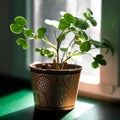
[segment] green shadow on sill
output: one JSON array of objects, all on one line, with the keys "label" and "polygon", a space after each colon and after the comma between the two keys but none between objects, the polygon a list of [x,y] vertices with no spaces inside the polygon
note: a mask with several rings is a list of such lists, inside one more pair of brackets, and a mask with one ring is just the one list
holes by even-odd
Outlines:
[{"label": "green shadow on sill", "polygon": [[[74,109],[70,111],[58,113],[59,112],[52,112],[54,113],[39,111],[34,108],[33,94],[31,90],[23,89],[18,91],[17,91],[13,93],[7,95],[0,98],[0,120],[4,119],[5,120],[12,120],[13,117],[18,116],[18,118],[14,118],[18,120],[21,119],[20,113],[22,115],[24,115],[24,116],[21,117],[24,117],[23,120],[25,119],[25,114],[27,118],[28,116],[27,114],[30,110],[30,115],[29,117],[34,118],[34,120],[37,118],[41,117],[41,116],[45,117],[47,114],[47,117],[52,115],[52,113],[55,119],[55,115],[56,113],[56,117],[61,117],[61,120],[68,120],[69,117],[69,120],[72,120],[77,118],[84,113],[93,108],[96,103],[96,101],[89,99],[87,99],[83,97],[78,97],[76,104]],[[18,115],[15,114],[17,113]]]},{"label": "green shadow on sill", "polygon": [[0,116],[2,116],[15,112],[26,108],[34,105],[32,92],[29,90],[19,90],[21,91],[17,91],[13,93],[12,93],[0,98]]}]

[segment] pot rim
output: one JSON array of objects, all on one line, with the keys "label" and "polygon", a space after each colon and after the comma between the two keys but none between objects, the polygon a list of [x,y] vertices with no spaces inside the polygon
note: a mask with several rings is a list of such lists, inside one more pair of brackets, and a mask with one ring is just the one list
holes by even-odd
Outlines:
[{"label": "pot rim", "polygon": [[[67,69],[52,69],[38,68],[35,66],[40,66],[41,65],[45,63],[43,63],[31,63],[29,66],[31,72],[39,73],[52,74],[69,74],[80,73],[82,69],[82,66],[75,64],[68,64],[69,68]],[[53,64],[51,63],[46,63],[44,64]]]}]

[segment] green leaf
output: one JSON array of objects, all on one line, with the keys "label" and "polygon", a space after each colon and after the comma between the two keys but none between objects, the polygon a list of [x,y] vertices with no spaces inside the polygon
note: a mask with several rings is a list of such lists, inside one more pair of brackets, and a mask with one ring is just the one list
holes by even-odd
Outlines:
[{"label": "green leaf", "polygon": [[92,16],[93,14],[93,12],[88,8],[87,7],[86,12],[87,16]]},{"label": "green leaf", "polygon": [[25,39],[23,38],[18,38],[16,41],[17,45],[23,45],[25,43]]},{"label": "green leaf", "polygon": [[54,53],[49,50],[44,48],[44,47],[40,48],[36,48],[35,51],[40,53],[42,57],[43,56],[48,56],[46,57],[50,58],[54,56]]},{"label": "green leaf", "polygon": [[80,48],[81,52],[88,52],[90,50],[91,46],[90,41],[86,41],[82,43],[81,42]]},{"label": "green leaf", "polygon": [[84,20],[76,17],[76,21],[75,26],[81,28],[79,29],[86,30],[89,26],[89,24]]},{"label": "green leaf", "polygon": [[83,14],[86,19],[90,21],[93,26],[96,26],[97,24],[96,20],[92,17],[93,13],[88,7],[85,12]]},{"label": "green leaf", "polygon": [[67,14],[64,14],[64,17],[68,24],[73,23],[77,22],[76,21],[75,17],[69,13],[65,13]]},{"label": "green leaf", "polygon": [[48,50],[46,49],[44,50],[44,54],[48,55],[48,54],[52,53]]},{"label": "green leaf", "polygon": [[83,14],[86,19],[90,19],[92,17],[93,13],[88,7],[85,12]]},{"label": "green leaf", "polygon": [[108,64],[107,63],[104,59],[101,59],[99,62],[99,64],[104,65]]},{"label": "green leaf", "polygon": [[37,32],[38,32],[38,38],[43,38],[45,33],[46,33],[46,28],[42,27],[40,28],[39,28]]},{"label": "green leaf", "polygon": [[92,19],[89,19],[92,25],[95,26],[97,25],[97,23],[95,19],[91,18]]},{"label": "green leaf", "polygon": [[103,48],[107,48],[106,55],[109,51],[110,50],[113,56],[114,53],[114,49],[111,43],[109,43],[111,42],[106,39],[104,39],[103,43],[102,41]]},{"label": "green leaf", "polygon": [[23,49],[27,49],[28,48],[28,44],[26,40],[23,38],[18,38],[16,42],[18,46],[19,44]]},{"label": "green leaf", "polygon": [[95,61],[93,62],[92,63],[92,67],[94,68],[98,68],[99,66],[99,64]]},{"label": "green leaf", "polygon": [[75,36],[74,40],[75,44],[76,44],[80,45],[81,43],[81,42],[78,36]]},{"label": "green leaf", "polygon": [[96,54],[96,60],[98,61],[103,58],[103,55],[102,54],[98,54],[97,56]]},{"label": "green leaf", "polygon": [[65,52],[69,49],[67,48],[61,47],[60,50],[64,52]]},{"label": "green leaf", "polygon": [[65,19],[61,18],[60,21],[59,26],[58,24],[58,28],[61,30],[64,30],[69,27],[69,25],[66,21]]},{"label": "green leaf", "polygon": [[22,44],[22,47],[24,50],[28,48],[28,44],[25,40],[24,44]]},{"label": "green leaf", "polygon": [[50,58],[54,56],[53,52],[52,52],[49,50],[45,49],[44,51],[44,55],[47,55],[49,59]]},{"label": "green leaf", "polygon": [[40,52],[40,48],[35,48],[36,53],[37,52]]},{"label": "green leaf", "polygon": [[84,11],[83,16],[87,19],[91,18],[89,17],[91,16],[87,16],[89,15],[85,12]]},{"label": "green leaf", "polygon": [[63,41],[65,38],[66,34],[64,32],[62,35],[61,33],[57,40],[59,42]]},{"label": "green leaf", "polygon": [[10,25],[10,29],[13,33],[18,34],[22,33],[22,29],[23,29],[21,25],[13,23],[13,24]]},{"label": "green leaf", "polygon": [[81,31],[79,33],[79,38],[80,38],[86,41],[87,39],[88,41],[88,37],[86,33],[87,32]]},{"label": "green leaf", "polygon": [[103,46],[101,42],[94,40],[90,38],[90,40],[91,44],[92,44],[97,48],[102,48]]},{"label": "green leaf", "polygon": [[23,33],[25,37],[30,37],[32,34],[33,30],[31,29],[24,29]]},{"label": "green leaf", "polygon": [[94,56],[95,63],[96,62],[101,65],[106,65],[107,64],[105,60],[103,59],[103,55],[102,54],[98,54],[98,56],[97,54],[95,58]]},{"label": "green leaf", "polygon": [[14,21],[15,23],[20,25],[23,26],[27,25],[27,21],[24,17],[20,16],[16,16],[18,17],[15,17]]},{"label": "green leaf", "polygon": [[48,58],[52,58],[54,55],[55,54],[52,53],[48,54]]}]

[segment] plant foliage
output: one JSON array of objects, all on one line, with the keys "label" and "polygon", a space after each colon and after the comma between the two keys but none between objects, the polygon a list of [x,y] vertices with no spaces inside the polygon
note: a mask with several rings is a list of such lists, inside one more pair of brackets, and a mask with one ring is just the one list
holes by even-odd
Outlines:
[{"label": "plant foliage", "polygon": [[[91,63],[93,68],[98,68],[100,64],[101,65],[106,65],[107,63],[105,60],[103,55],[102,54],[98,54],[94,56],[89,53],[92,49],[102,49],[102,48],[106,49],[106,54],[110,51],[111,51],[113,55],[114,51],[114,50],[110,42],[106,39],[103,39],[105,40],[99,42],[99,41],[93,39],[87,34],[86,30],[91,26],[95,26],[98,24],[97,23],[93,16],[93,13],[88,7],[85,12],[83,14],[83,18],[78,17],[74,16],[70,13],[64,13],[64,15],[60,17],[60,18],[59,22],[58,22],[54,20],[46,20],[46,23],[53,26],[57,30],[59,31],[59,35],[55,33],[55,39],[56,45],[51,42],[46,36],[45,34],[47,30],[46,29],[45,27],[39,27],[36,34],[32,29],[27,27],[27,21],[24,17],[20,16],[15,17],[14,20],[14,24],[13,22],[10,26],[10,30],[15,34],[23,34],[24,36],[24,38],[21,37],[17,39],[17,45],[21,46],[23,49],[27,49],[29,46],[29,40],[41,40],[45,42],[45,46],[44,46],[40,48],[36,48],[35,51],[39,53],[42,56],[46,56],[49,58],[55,57],[54,58],[55,61],[56,59],[57,68],[55,69],[60,69],[59,63],[60,64],[62,64],[66,62],[74,56],[76,56],[84,54],[88,54],[93,58],[93,62]],[[74,35],[72,40],[65,39],[66,37],[69,33],[72,33]],[[64,41],[67,40],[68,46],[66,47],[62,47],[62,42]],[[62,57],[60,57],[60,51],[63,52]],[[76,48],[75,50],[76,46],[78,46],[77,49]]]}]

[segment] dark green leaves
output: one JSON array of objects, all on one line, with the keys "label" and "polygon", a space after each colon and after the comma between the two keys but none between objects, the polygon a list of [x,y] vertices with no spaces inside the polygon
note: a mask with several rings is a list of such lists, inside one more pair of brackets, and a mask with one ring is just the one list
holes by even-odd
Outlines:
[{"label": "dark green leaves", "polygon": [[86,30],[89,26],[89,24],[84,20],[76,17],[76,21],[75,26],[83,30]]},{"label": "dark green leaves", "polygon": [[102,43],[103,47],[104,48],[108,49],[106,50],[106,54],[110,51],[111,51],[113,56],[114,52],[114,49],[111,43],[109,43],[111,42],[106,39],[104,39]]},{"label": "dark green leaves", "polygon": [[90,18],[89,20],[93,26],[96,26],[97,24],[96,20],[94,18]]},{"label": "dark green leaves", "polygon": [[80,48],[81,52],[88,52],[91,48],[91,46],[90,41],[86,41],[80,44]]},{"label": "dark green leaves", "polygon": [[110,41],[106,40],[108,39],[105,39],[101,42],[94,40],[90,39],[91,44],[92,44],[97,48],[105,48],[106,50],[106,55],[110,50],[113,56],[114,53],[114,49],[111,43],[110,42]]},{"label": "dark green leaves", "polygon": [[83,14],[86,19],[90,21],[93,26],[96,26],[97,24],[96,20],[94,19],[92,15],[93,15],[93,13],[88,7],[87,10],[83,13],[85,14]]},{"label": "dark green leaves", "polygon": [[101,42],[91,39],[90,40],[91,44],[97,48],[102,48],[102,46],[103,46]]},{"label": "dark green leaves", "polygon": [[98,68],[100,63],[100,65],[106,65],[107,64],[105,60],[104,59],[102,54],[98,54],[98,56],[97,54],[95,58],[94,56],[94,61],[92,63],[92,67],[94,68]]}]

